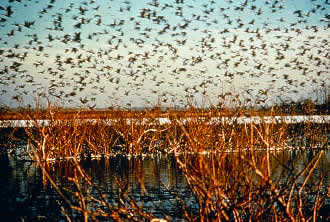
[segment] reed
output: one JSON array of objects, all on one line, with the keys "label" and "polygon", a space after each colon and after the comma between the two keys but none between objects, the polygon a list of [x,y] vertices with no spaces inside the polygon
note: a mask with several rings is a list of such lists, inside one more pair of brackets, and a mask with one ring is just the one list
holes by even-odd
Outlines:
[{"label": "reed", "polygon": [[80,118],[80,113],[78,112],[70,119],[66,117],[62,110],[56,107],[50,106],[46,115],[47,125],[43,124],[39,122],[40,118],[35,112],[34,114],[35,118],[30,118],[33,122],[32,127],[24,128],[28,137],[27,153],[31,154],[31,148],[38,153],[41,160],[44,161],[69,158],[73,158],[96,157],[102,155],[108,155],[112,154],[112,148],[116,143],[118,139],[114,131],[104,123],[102,119],[97,119],[92,121]]},{"label": "reed", "polygon": [[[262,115],[260,122],[240,123],[235,118],[244,115],[240,110],[226,111],[226,117],[235,120],[231,122],[226,120],[214,121],[213,117],[219,114],[220,110],[201,110],[193,108],[183,112],[169,110],[165,113],[155,109],[143,112],[131,111],[120,111],[107,112],[101,117],[91,120],[77,112],[68,118],[68,113],[57,107],[49,105],[46,111],[35,112],[28,117],[33,121],[33,127],[25,129],[29,143],[27,151],[32,159],[36,161],[43,172],[46,183],[50,183],[63,199],[61,207],[68,220],[113,220],[117,221],[126,220],[135,221],[148,220],[156,220],[155,216],[143,208],[134,197],[129,194],[127,177],[116,177],[118,196],[114,197],[105,195],[79,163],[80,158],[105,157],[115,154],[135,155],[164,153],[173,154],[176,163],[184,175],[195,198],[199,212],[192,211],[185,203],[175,198],[182,213],[181,217],[188,221],[261,221],[266,218],[270,221],[304,221],[320,219],[319,211],[330,196],[330,190],[324,189],[323,179],[317,180],[313,186],[309,186],[312,174],[323,155],[323,149],[327,149],[327,133],[328,125],[315,123],[291,124],[280,122],[268,122]],[[307,143],[312,148],[320,148],[303,170],[296,171],[294,166],[280,161],[274,162],[277,151],[288,145],[299,147]],[[49,160],[63,159],[67,159],[74,172],[64,178],[73,186],[65,189],[51,177]],[[287,177],[285,181],[274,178],[273,169],[278,165],[285,166]],[[143,172],[139,172],[139,186],[146,197],[148,193],[145,188]],[[42,117],[49,121],[47,125],[42,125],[38,120]],[[161,123],[159,117],[168,117],[171,122]],[[267,112],[267,115],[278,115],[277,111]],[[171,218],[165,213],[163,218]]]},{"label": "reed", "polygon": [[[281,149],[285,146],[289,138],[288,129],[288,124],[281,122],[267,122],[261,115],[261,121],[258,123],[252,122],[243,124],[238,122],[237,117],[240,117],[241,113],[239,112],[234,112],[230,115],[226,112],[226,119],[219,121],[214,121],[213,116],[200,115],[199,111],[192,110],[184,116],[174,116],[168,131],[167,134],[167,141],[176,153],[183,153],[187,152],[198,153],[210,153],[227,151],[234,152],[244,151],[250,149],[273,149],[271,150]],[[228,122],[228,118],[234,120]]]},{"label": "reed", "polygon": [[123,152],[130,155],[149,154],[160,152],[162,151],[162,145],[161,145],[163,133],[167,131],[168,127],[161,124],[157,118],[157,113],[151,112],[147,112],[137,113],[128,111],[125,115],[116,116],[115,122],[111,124],[111,126],[116,134],[119,136],[120,144],[123,149]]},{"label": "reed", "polygon": [[[307,161],[304,169],[297,169],[294,162],[290,163],[283,162],[280,152],[276,153],[268,151],[238,152],[233,153],[225,152],[207,155],[193,154],[174,155],[175,162],[183,174],[194,196],[194,203],[188,204],[174,194],[172,200],[166,204],[173,204],[181,213],[175,216],[186,221],[309,221],[327,220],[319,211],[330,197],[330,190],[323,183],[323,178],[312,178],[312,174],[325,152],[321,150],[313,154],[313,158]],[[148,206],[153,205],[158,208],[158,203],[152,202],[153,197],[149,197],[147,183],[142,166],[142,159],[130,163],[135,166],[128,169],[135,171],[136,178],[129,177],[128,173],[113,175],[112,184],[115,193],[104,191],[103,185],[95,182],[98,178],[93,178],[89,173],[90,169],[84,168],[79,160],[75,158],[66,161],[66,169],[70,169],[62,177],[63,181],[55,181],[54,172],[60,170],[55,162],[46,162],[40,161],[38,154],[34,152],[34,157],[42,170],[46,183],[50,183],[63,199],[59,203],[63,213],[69,221],[102,221],[106,220],[117,221],[156,221],[160,219],[158,214],[157,218],[148,208],[144,208],[142,199],[150,200]],[[142,192],[138,195],[132,195],[129,184],[134,181],[134,185]],[[165,222],[174,218],[165,211],[161,214]],[[283,166],[278,179],[273,173],[279,166]],[[190,208],[191,204],[195,206],[195,201],[198,206],[197,211]],[[177,193],[173,189],[168,188],[168,193]],[[268,159],[267,155],[271,155],[276,158]],[[104,167],[117,167],[109,165]],[[166,189],[166,184],[161,185]]]},{"label": "reed", "polygon": [[[318,213],[320,208],[330,196],[330,191],[322,188],[323,181],[322,177],[314,186],[306,186],[314,169],[323,155],[323,151],[319,151],[307,165],[303,170],[293,173],[293,168],[287,170],[292,171],[287,178],[286,182],[275,181],[272,176],[272,169],[278,164],[286,164],[281,162],[275,163],[269,162],[267,151],[266,153],[255,152],[251,153],[232,154],[224,153],[217,155],[205,156],[199,155],[192,158],[187,158],[183,156],[176,157],[177,162],[184,173],[187,180],[197,200],[199,207],[199,211],[198,215],[185,214],[188,221],[263,221],[267,218],[267,221],[307,221],[311,220],[315,221],[320,219]],[[297,183],[302,180],[302,185]]]},{"label": "reed", "polygon": [[[316,123],[310,122],[295,124],[274,121],[270,122],[265,119],[265,115],[269,116],[284,115],[275,108],[270,110],[257,112],[237,109],[229,110],[211,108],[205,109],[200,109],[192,107],[184,111],[172,110],[162,111],[158,109],[139,111],[107,110],[100,113],[90,112],[85,110],[69,111],[49,103],[46,107],[41,107],[29,112],[25,110],[20,114],[32,127],[25,128],[28,145],[28,153],[33,149],[40,153],[40,157],[43,161],[71,158],[100,157],[120,154],[127,155],[143,155],[165,153],[169,154],[196,153],[236,152],[259,149],[270,150],[278,150],[286,148],[294,149],[303,148],[328,148],[327,144],[329,123]],[[258,114],[259,122],[242,123],[238,122],[238,118]],[[161,118],[168,118],[169,122],[161,122]],[[39,120],[45,120],[47,124],[42,124]]]},{"label": "reed", "polygon": [[[62,166],[57,162],[46,162],[40,161],[38,154],[34,151],[34,158],[37,162],[42,172],[45,184],[50,184],[58,193],[62,200],[57,202],[60,206],[62,213],[68,221],[153,221],[157,221],[158,218],[148,211],[143,209],[143,205],[139,203],[130,192],[129,187],[130,180],[126,174],[118,175],[113,175],[112,188],[105,188],[100,184],[94,183],[97,179],[89,175],[88,170],[86,170],[78,159],[74,158],[61,163],[65,163],[65,173],[59,172]],[[141,196],[148,197],[144,182],[144,174],[141,168],[142,164],[141,160],[134,163],[136,167],[132,169],[138,171],[138,181],[135,185],[141,190]],[[56,180],[56,173],[61,175],[62,180]],[[106,191],[110,189],[116,190],[116,193]],[[109,166],[108,159],[104,162],[108,164],[105,168],[114,166]]]}]

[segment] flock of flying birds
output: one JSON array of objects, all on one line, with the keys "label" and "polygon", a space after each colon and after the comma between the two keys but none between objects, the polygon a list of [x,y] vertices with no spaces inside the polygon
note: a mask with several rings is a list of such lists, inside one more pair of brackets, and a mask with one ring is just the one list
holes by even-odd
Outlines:
[{"label": "flock of flying birds", "polygon": [[[40,1],[11,0],[0,3],[0,63],[0,103],[9,103],[14,100],[21,102],[31,102],[31,96],[57,98],[70,104],[87,106],[91,108],[118,105],[123,107],[142,106],[152,106],[158,104],[184,105],[189,102],[209,100],[216,104],[229,98],[233,101],[237,99],[251,105],[265,104],[272,99],[276,102],[298,96],[309,96],[313,92],[319,100],[329,87],[330,52],[329,48],[330,4],[328,0],[310,0],[307,7],[294,7],[285,1],[279,0],[232,0],[218,1],[176,0],[164,1],[150,0],[143,3],[130,0],[120,1],[113,0],[107,1],[86,0],[80,1],[66,1],[60,0]],[[25,11],[29,16],[25,18],[21,13]]]}]

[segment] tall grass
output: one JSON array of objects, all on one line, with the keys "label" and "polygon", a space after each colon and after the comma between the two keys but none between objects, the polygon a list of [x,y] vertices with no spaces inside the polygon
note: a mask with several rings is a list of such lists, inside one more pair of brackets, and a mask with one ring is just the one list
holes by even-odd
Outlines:
[{"label": "tall grass", "polygon": [[[84,111],[70,112],[50,104],[46,109],[37,109],[32,112],[26,112],[22,113],[32,127],[25,128],[28,142],[28,154],[33,148],[43,161],[61,159],[109,156],[118,154],[133,155],[140,155],[166,153],[180,154],[185,153],[213,153],[227,151],[232,151],[236,152],[259,149],[270,150],[279,150],[285,148],[327,148],[328,132],[329,124],[309,123],[290,124],[284,122],[268,121],[264,119],[263,112],[259,112],[260,122],[239,123],[237,117],[245,116],[246,112],[235,110],[225,112],[226,118],[220,119],[221,112],[215,109],[203,110],[192,108],[185,111],[168,110],[164,113],[157,109],[144,111],[108,111],[99,116],[93,114],[91,120]],[[272,116],[281,114],[281,113],[270,111],[266,114]],[[161,117],[165,117],[171,121],[162,122]],[[45,120],[47,124],[42,124],[41,119]]]},{"label": "tall grass", "polygon": [[199,220],[200,221],[265,221],[301,221],[318,220],[318,214],[319,210],[324,203],[330,196],[330,190],[321,189],[323,182],[323,177],[313,186],[305,186],[323,154],[323,150],[317,153],[304,169],[294,174],[289,173],[292,169],[288,169],[289,176],[285,182],[279,181],[273,181],[271,168],[274,163],[269,162],[268,155],[272,155],[267,152],[265,153],[250,152],[233,154],[223,153],[221,155],[208,157],[199,155],[194,158],[177,158],[177,162],[184,173],[190,186],[196,197],[199,207],[199,214],[197,216],[187,217],[189,221]]},{"label": "tall grass", "polygon": [[[274,157],[268,163],[267,152],[262,151],[230,153],[226,152],[208,155],[190,154],[175,155],[174,161],[183,174],[193,195],[192,203],[186,202],[174,194],[176,190],[168,190],[169,194],[173,195],[172,200],[162,206],[168,206],[172,204],[177,210],[176,219],[181,218],[186,221],[327,221],[326,214],[319,211],[330,198],[330,190],[323,183],[323,174],[320,178],[312,179],[312,174],[324,154],[322,150],[315,153],[311,160],[307,163],[303,169],[295,169],[294,166],[282,161],[280,157],[276,158],[276,153],[268,153]],[[142,160],[134,163],[133,170],[138,179],[129,178],[125,173],[117,176],[112,176],[112,185],[117,192],[113,193],[103,189],[97,178],[93,178],[87,169],[82,167],[77,159],[73,158],[67,161],[70,171],[63,177],[65,182],[59,183],[51,172],[57,169],[55,163],[37,161],[43,172],[46,183],[50,183],[62,198],[60,205],[63,213],[69,221],[108,221],[159,221],[161,216],[165,221],[174,219],[172,215],[167,214],[165,209],[161,215],[155,216],[150,209],[144,207],[145,200],[149,200],[148,206],[159,207],[157,202],[153,202],[154,197],[148,195],[148,187],[142,166]],[[141,190],[139,194],[133,194],[128,183],[132,183]],[[274,171],[282,175],[280,179],[272,175]],[[190,208],[192,204],[199,206],[195,209]],[[282,172],[277,171],[280,164]],[[162,184],[164,190],[167,184]]]},{"label": "tall grass", "polygon": [[[108,197],[102,193],[101,189],[97,189],[96,195],[89,192],[95,185],[86,171],[79,166],[80,158],[106,157],[117,155],[174,154],[175,161],[185,177],[198,205],[198,213],[191,211],[184,202],[180,202],[182,218],[189,221],[262,221],[266,218],[270,221],[315,221],[319,219],[319,210],[330,196],[330,190],[324,190],[322,177],[314,186],[306,186],[323,153],[322,149],[328,149],[328,124],[305,123],[301,124],[290,124],[282,122],[269,122],[264,119],[264,115],[278,115],[278,112],[258,113],[261,118],[261,122],[240,123],[234,118],[232,122],[222,119],[215,121],[213,117],[219,115],[220,111],[215,109],[203,110],[192,108],[185,111],[168,110],[164,113],[157,109],[142,112],[134,111],[109,111],[99,116],[93,116],[93,121],[83,112],[70,113],[51,104],[45,109],[36,110],[32,113],[24,112],[25,118],[33,122],[33,127],[25,128],[28,142],[26,151],[29,156],[38,163],[44,174],[46,181],[50,182],[63,199],[61,205],[63,213],[70,220],[80,214],[79,220],[105,220],[109,219],[118,221],[127,220],[136,221],[157,219],[150,212],[146,212],[127,191],[127,184],[123,178],[117,180],[119,196],[116,205],[111,205]],[[316,148],[317,152],[304,169],[297,172],[284,162],[273,163],[274,151],[286,148],[294,149],[308,146],[309,150]],[[74,169],[74,173],[66,178],[73,186],[69,189],[64,190],[55,182],[49,171],[49,160],[55,161],[60,159],[68,159]],[[280,163],[289,173],[285,183],[280,180],[275,180],[272,174],[273,167]],[[225,111],[226,118],[239,117],[248,114],[239,110]],[[161,123],[160,117],[166,117],[172,121]],[[141,175],[140,186],[144,187],[143,173]],[[40,118],[48,121],[46,125],[40,123]]]},{"label": "tall grass", "polygon": [[117,139],[114,135],[113,130],[103,123],[101,119],[98,119],[92,122],[86,119],[81,119],[78,112],[70,119],[64,117],[62,111],[56,108],[50,107],[46,116],[47,124],[41,124],[37,115],[33,120],[33,126],[25,129],[28,139],[28,153],[33,148],[39,155],[41,160],[46,161],[72,157],[77,158],[111,154],[111,149],[114,145]]}]

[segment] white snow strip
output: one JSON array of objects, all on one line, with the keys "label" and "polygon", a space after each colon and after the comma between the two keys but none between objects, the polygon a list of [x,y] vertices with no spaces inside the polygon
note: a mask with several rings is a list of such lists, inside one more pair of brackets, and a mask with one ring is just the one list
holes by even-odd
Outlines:
[{"label": "white snow strip", "polygon": [[[196,123],[219,124],[247,124],[252,123],[256,124],[265,123],[300,123],[304,122],[319,123],[330,123],[330,115],[312,115],[310,116],[267,116],[261,117],[257,116],[249,117],[212,117],[208,120],[204,117],[198,118],[198,119],[190,117],[184,118],[180,118],[179,120],[183,125],[192,121],[199,121]],[[60,124],[62,120],[56,120],[53,122],[47,119],[45,120],[35,120],[37,121],[29,120],[0,120],[0,128],[18,127],[22,127],[47,126],[51,124],[55,125]],[[160,125],[171,124],[171,119],[162,117],[160,118],[150,119],[146,118],[142,119],[133,119],[127,118],[123,120],[128,124],[133,124],[142,125],[149,124],[154,125],[158,124]],[[77,119],[76,121],[79,123],[84,123],[95,124],[101,120],[95,119]],[[100,122],[107,125],[113,125],[121,121],[120,119],[105,119]]]}]

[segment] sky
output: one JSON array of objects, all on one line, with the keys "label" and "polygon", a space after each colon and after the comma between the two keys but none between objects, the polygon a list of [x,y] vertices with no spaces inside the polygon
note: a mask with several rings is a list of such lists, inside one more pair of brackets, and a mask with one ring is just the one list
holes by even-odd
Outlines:
[{"label": "sky", "polygon": [[246,0],[242,1],[234,0],[213,1],[205,0],[179,0],[165,1],[145,0],[141,1],[101,0],[58,0],[42,1],[13,0],[0,2],[0,106],[34,106],[37,101],[48,100],[67,107],[99,108],[118,107],[124,108],[161,106],[166,107],[185,107],[190,104],[201,107],[213,105],[237,105],[256,106],[271,105],[275,103],[294,102],[310,99],[323,103],[330,84],[329,26],[330,6],[328,0]]}]

